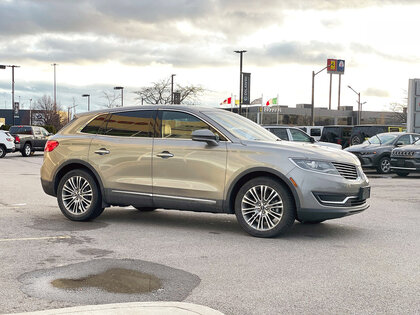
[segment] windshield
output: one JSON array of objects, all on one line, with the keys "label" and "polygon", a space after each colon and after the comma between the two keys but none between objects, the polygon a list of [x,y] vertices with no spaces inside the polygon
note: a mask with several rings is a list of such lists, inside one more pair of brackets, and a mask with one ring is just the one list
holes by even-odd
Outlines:
[{"label": "windshield", "polygon": [[237,114],[232,113],[223,111],[216,111],[212,112],[206,112],[205,114],[210,118],[222,126],[239,139],[244,140],[272,141],[279,140],[276,136],[264,128],[248,119],[244,117]]},{"label": "windshield", "polygon": [[417,141],[412,144],[416,145],[419,145],[420,147],[420,139],[417,140]]},{"label": "windshield", "polygon": [[368,139],[365,143],[378,144],[380,144],[385,145],[390,144],[396,139],[397,135],[384,133],[385,134],[379,134],[372,137]]}]

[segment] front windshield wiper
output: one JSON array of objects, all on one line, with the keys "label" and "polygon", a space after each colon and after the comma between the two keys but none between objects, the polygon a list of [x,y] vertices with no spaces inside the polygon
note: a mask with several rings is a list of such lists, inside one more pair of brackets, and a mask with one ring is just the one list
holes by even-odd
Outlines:
[{"label": "front windshield wiper", "polygon": [[380,143],[381,146],[382,144],[382,143],[380,139],[376,134],[375,137],[377,137]]}]

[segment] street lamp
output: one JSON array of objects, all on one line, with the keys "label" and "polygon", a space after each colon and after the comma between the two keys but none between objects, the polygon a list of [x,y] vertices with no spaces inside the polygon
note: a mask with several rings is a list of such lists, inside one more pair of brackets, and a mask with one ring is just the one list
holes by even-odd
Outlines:
[{"label": "street lamp", "polygon": [[15,107],[14,96],[14,82],[15,84],[14,77],[14,69],[19,67],[21,66],[13,65],[0,65],[0,69],[5,69],[7,67],[11,67],[12,69],[12,101],[13,119],[13,126],[15,123],[15,118],[14,111]]},{"label": "street lamp", "polygon": [[121,107],[123,107],[123,91],[124,87],[120,86],[116,86],[115,88],[114,86],[114,90],[121,90]]},{"label": "street lamp", "polygon": [[32,102],[32,98],[29,99],[30,103],[30,108],[29,106],[30,112],[30,123],[28,124],[32,125],[32,104],[31,106]]},{"label": "street lamp", "polygon": [[312,73],[312,93],[311,110],[311,123],[313,127],[315,125],[314,116],[314,86],[315,76],[330,66],[330,64],[327,64],[327,66],[323,68],[319,71],[316,74],[313,70]]},{"label": "street lamp", "polygon": [[242,112],[242,71],[243,57],[243,53],[248,52],[245,50],[236,50],[235,53],[239,53],[240,55],[240,81],[239,98],[239,113],[241,116]]},{"label": "street lamp", "polygon": [[88,99],[88,111],[90,111],[90,94],[83,94],[82,97],[87,97]]},{"label": "street lamp", "polygon": [[172,106],[174,102],[173,94],[174,78],[175,75],[176,77],[176,74],[172,74],[171,77],[171,102]]},{"label": "street lamp", "polygon": [[358,103],[357,120],[357,124],[360,125],[361,123],[361,107],[360,96],[360,92],[355,91],[349,84],[348,87],[348,88],[352,90],[352,91],[358,95]]}]

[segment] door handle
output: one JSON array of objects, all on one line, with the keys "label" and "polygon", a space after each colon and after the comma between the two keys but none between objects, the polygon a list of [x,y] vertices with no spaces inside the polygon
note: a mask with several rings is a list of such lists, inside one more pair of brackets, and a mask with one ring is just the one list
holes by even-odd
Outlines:
[{"label": "door handle", "polygon": [[102,148],[94,152],[95,154],[102,155],[109,154],[110,152],[110,151],[104,148]]},{"label": "door handle", "polygon": [[158,157],[164,158],[164,159],[173,157],[174,155],[171,153],[167,151],[163,151],[163,152],[157,154]]}]

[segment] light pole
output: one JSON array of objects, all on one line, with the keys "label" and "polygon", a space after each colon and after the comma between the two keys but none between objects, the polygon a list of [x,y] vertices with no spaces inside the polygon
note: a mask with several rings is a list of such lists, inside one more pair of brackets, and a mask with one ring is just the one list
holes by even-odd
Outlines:
[{"label": "light pole", "polygon": [[56,66],[59,64],[53,63],[52,65],[54,68],[54,113],[56,113],[56,103],[57,105],[56,100]]},{"label": "light pole", "polygon": [[115,88],[114,86],[114,90],[121,90],[121,107],[123,107],[123,93],[124,87],[120,86],[116,86]]},{"label": "light pole", "polygon": [[87,97],[88,99],[88,111],[90,111],[90,94],[83,94],[82,97]]},{"label": "light pole", "polygon": [[176,74],[172,74],[171,77],[171,105],[173,105],[174,101],[173,96],[173,92],[174,80],[174,76],[176,76]]},{"label": "light pole", "polygon": [[360,92],[355,91],[349,84],[348,87],[348,88],[352,90],[352,91],[358,95],[358,109],[357,114],[358,112],[357,117],[357,124],[360,125],[361,123],[361,107],[360,96]]},{"label": "light pole", "polygon": [[242,115],[242,73],[243,57],[243,53],[248,52],[245,50],[238,50],[233,52],[241,54],[240,55],[240,78],[239,96],[239,114]]},{"label": "light pole", "polygon": [[32,108],[31,104],[32,102],[32,98],[29,99],[30,103],[30,109],[29,107],[30,111],[30,117],[29,124],[32,125]]},{"label": "light pole", "polygon": [[313,127],[315,125],[314,116],[314,86],[315,76],[330,66],[331,65],[327,65],[327,66],[323,68],[319,71],[315,73],[316,72],[312,71],[312,93],[311,110],[311,123]]},{"label": "light pole", "polygon": [[19,67],[21,66],[13,65],[0,65],[0,69],[6,69],[4,68],[8,67],[12,68],[12,101],[13,119],[13,126],[15,123],[14,106],[15,106],[14,97],[14,83],[15,85],[14,76],[14,69]]}]

